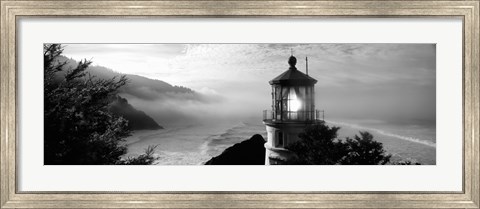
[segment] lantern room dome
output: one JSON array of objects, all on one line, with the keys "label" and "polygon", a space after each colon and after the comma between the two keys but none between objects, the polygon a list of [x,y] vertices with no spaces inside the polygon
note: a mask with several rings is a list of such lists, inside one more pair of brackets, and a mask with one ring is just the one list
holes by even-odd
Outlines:
[{"label": "lantern room dome", "polygon": [[317,80],[299,71],[295,66],[297,61],[295,57],[293,55],[289,58],[288,62],[290,66],[288,70],[276,77],[268,83],[272,85],[276,84],[283,85],[291,86],[292,85],[312,85],[318,82],[317,81]]}]

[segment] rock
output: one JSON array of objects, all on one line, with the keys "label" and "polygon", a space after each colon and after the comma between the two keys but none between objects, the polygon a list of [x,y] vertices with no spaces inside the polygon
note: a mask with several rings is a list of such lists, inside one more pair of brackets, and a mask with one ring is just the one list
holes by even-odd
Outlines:
[{"label": "rock", "polygon": [[258,134],[256,134],[249,139],[236,144],[230,147],[225,150],[219,155],[210,159],[210,160],[205,163],[205,165],[265,165],[265,149],[264,145],[265,141],[263,137]]}]

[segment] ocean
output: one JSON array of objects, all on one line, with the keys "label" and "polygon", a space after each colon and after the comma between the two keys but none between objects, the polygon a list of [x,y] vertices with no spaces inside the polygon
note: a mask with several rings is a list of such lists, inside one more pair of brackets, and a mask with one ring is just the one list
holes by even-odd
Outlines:
[{"label": "ocean", "polygon": [[[145,148],[151,145],[157,145],[156,154],[159,158],[155,165],[199,165],[220,154],[227,148],[233,145],[249,138],[255,134],[261,134],[266,140],[266,130],[261,121],[250,120],[250,121],[227,122],[207,124],[172,127],[168,127],[160,130],[134,131],[130,137],[126,138],[125,142],[128,148],[128,152],[126,156],[134,156],[143,153]],[[436,150],[435,129],[414,125],[390,125],[380,121],[364,120],[365,121],[341,120],[327,120],[326,123],[331,126],[339,126],[338,139],[344,139],[347,137],[352,137],[360,131],[368,131],[373,135],[375,140],[383,143],[385,150],[392,155],[392,161],[408,160],[418,162],[422,164],[432,165],[436,164]]]}]

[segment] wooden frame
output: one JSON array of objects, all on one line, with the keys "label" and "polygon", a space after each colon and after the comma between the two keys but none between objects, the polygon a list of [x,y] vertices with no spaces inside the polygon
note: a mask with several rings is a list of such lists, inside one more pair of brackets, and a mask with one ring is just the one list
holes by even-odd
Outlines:
[{"label": "wooden frame", "polygon": [[[97,1],[17,1],[1,0],[1,86],[0,97],[1,107],[0,118],[1,154],[0,158],[1,170],[0,176],[1,208],[480,208],[479,143],[479,83],[479,0],[425,1],[264,1],[195,1],[191,0],[181,1]],[[16,40],[17,36],[16,25],[17,16],[54,16],[58,17],[83,16],[266,16],[321,16],[380,17],[456,16],[463,18],[463,91],[464,95],[463,108],[464,137],[463,174],[463,192],[443,192],[421,193],[397,192],[337,192],[333,193],[325,192],[314,193],[310,192],[297,193],[293,192],[274,193],[266,192],[195,192],[157,193],[153,192],[107,193],[80,192],[60,193],[22,193],[17,191],[16,182],[16,167],[17,113]]]}]

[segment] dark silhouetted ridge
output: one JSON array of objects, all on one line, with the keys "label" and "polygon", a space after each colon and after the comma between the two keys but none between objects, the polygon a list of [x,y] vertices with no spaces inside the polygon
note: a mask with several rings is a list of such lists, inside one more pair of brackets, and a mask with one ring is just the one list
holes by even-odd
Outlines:
[{"label": "dark silhouetted ridge", "polygon": [[142,111],[137,110],[131,105],[130,105],[126,99],[119,96],[117,96],[108,109],[114,114],[120,116],[128,120],[128,128],[131,130],[149,130],[164,129],[160,125],[156,123],[153,119]]},{"label": "dark silhouetted ridge", "polygon": [[205,165],[265,165],[265,149],[264,145],[265,141],[263,137],[258,134],[256,134],[249,139],[236,144],[230,147],[225,150],[219,155],[210,159],[210,160],[205,163]]}]

